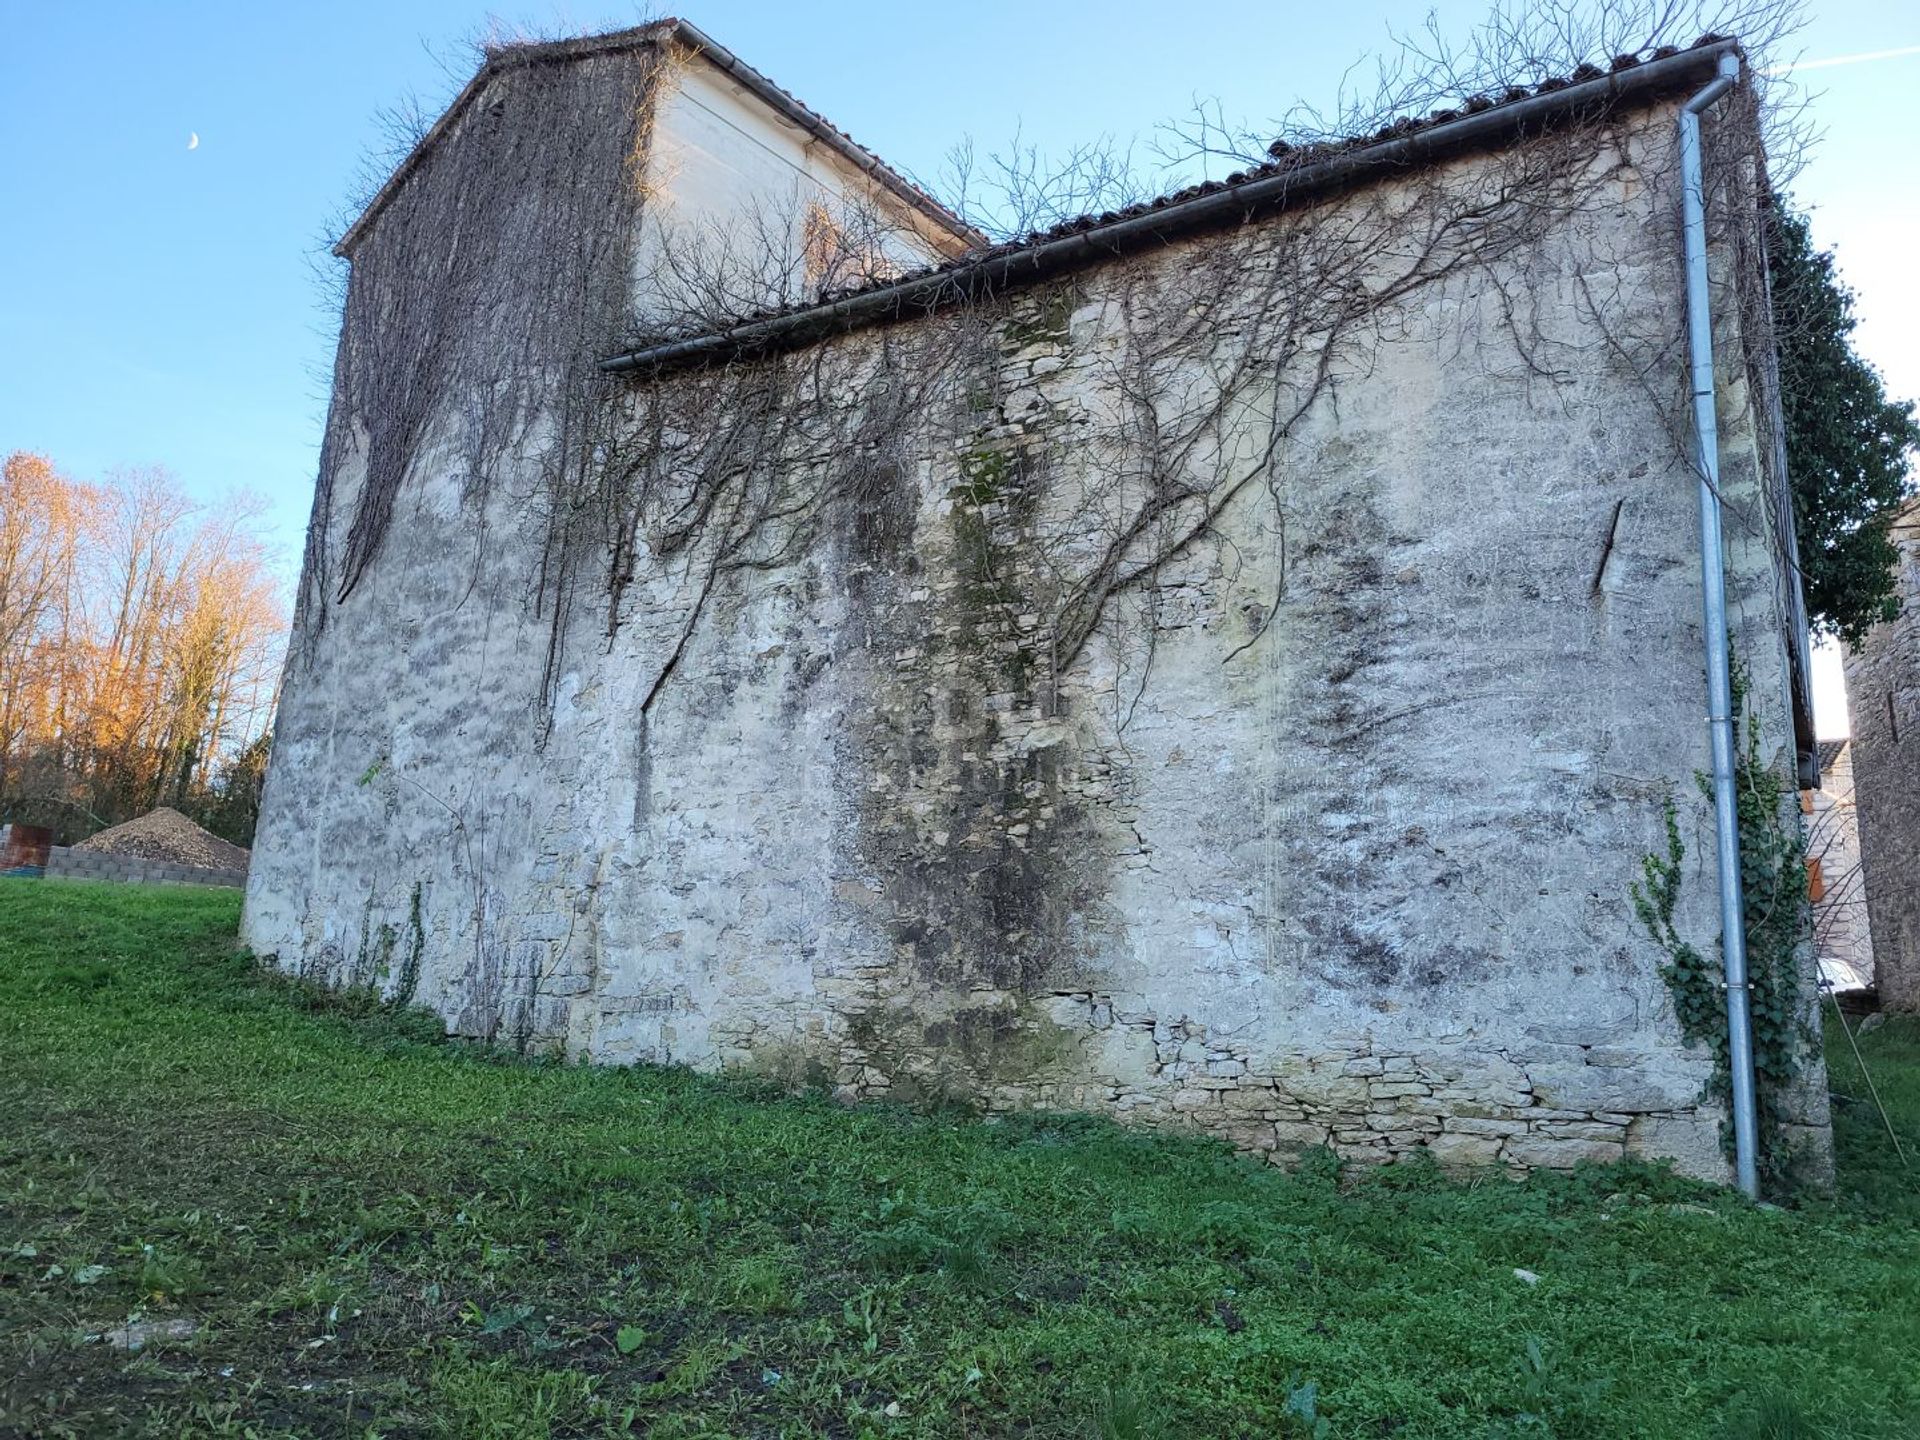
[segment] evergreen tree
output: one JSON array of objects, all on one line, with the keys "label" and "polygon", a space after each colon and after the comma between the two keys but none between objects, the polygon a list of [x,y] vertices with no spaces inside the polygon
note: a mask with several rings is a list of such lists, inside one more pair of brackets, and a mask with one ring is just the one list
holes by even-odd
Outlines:
[{"label": "evergreen tree", "polygon": [[1895,513],[1910,493],[1908,457],[1920,444],[1913,403],[1888,400],[1880,375],[1853,350],[1850,336],[1856,325],[1853,292],[1836,276],[1833,255],[1814,248],[1808,221],[1777,195],[1773,207],[1769,263],[1787,443],[1786,448],[1806,604],[1814,630],[1856,643],[1870,626],[1899,613],[1892,572],[1898,554],[1887,533]]}]

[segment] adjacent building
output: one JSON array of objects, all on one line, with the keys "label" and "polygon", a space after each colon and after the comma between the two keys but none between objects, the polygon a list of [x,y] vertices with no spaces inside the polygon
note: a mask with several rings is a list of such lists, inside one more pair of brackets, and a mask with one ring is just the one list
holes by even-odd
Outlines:
[{"label": "adjacent building", "polygon": [[1813,937],[1823,984],[1839,992],[1865,992],[1875,986],[1875,967],[1862,858],[1851,742],[1845,738],[1819,741],[1820,786],[1801,791],[1807,850],[1808,890],[1813,920]]},{"label": "adjacent building", "polygon": [[1899,550],[1896,593],[1903,607],[1897,619],[1873,627],[1859,647],[1848,652],[1845,669],[1852,739],[1851,744],[1861,854],[1879,998],[1884,1009],[1920,1011],[1920,732],[1920,604],[1920,500],[1908,504],[1893,523],[1892,536]]}]

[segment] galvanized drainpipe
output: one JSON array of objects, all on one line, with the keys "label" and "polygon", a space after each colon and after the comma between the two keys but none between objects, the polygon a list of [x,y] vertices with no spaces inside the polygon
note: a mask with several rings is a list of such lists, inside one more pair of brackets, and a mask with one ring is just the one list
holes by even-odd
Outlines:
[{"label": "galvanized drainpipe", "polygon": [[1685,102],[1679,122],[1683,192],[1683,219],[1691,389],[1697,444],[1705,641],[1723,956],[1727,1010],[1737,1185],[1750,1197],[1758,1198],[1757,1123],[1735,781],[1735,749],[1720,496],[1720,473],[1706,237],[1700,115],[1732,88],[1740,72],[1737,54],[1722,54],[1716,79]]}]

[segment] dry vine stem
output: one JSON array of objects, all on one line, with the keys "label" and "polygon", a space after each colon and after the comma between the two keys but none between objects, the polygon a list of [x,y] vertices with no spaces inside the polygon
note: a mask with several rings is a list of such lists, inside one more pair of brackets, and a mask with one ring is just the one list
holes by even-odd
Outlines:
[{"label": "dry vine stem", "polygon": [[[1084,285],[1067,281],[1030,298],[977,301],[877,335],[629,387],[605,407],[582,488],[566,497],[572,526],[551,532],[550,565],[569,604],[584,560],[606,584],[605,635],[617,634],[637,567],[664,568],[678,576],[672,608],[688,618],[647,695],[649,709],[721,580],[734,570],[772,570],[805,557],[830,518],[880,525],[912,498],[886,495],[944,457],[958,472],[946,498],[977,520],[961,557],[1010,614],[1038,614],[1050,696],[1122,596],[1153,590],[1168,567],[1200,550],[1231,549],[1217,523],[1229,505],[1264,501],[1263,532],[1277,536],[1285,523],[1289,450],[1311,455],[1343,372],[1364,373],[1372,346],[1419,327],[1421,306],[1480,311],[1481,334],[1456,337],[1455,363],[1519,366],[1554,395],[1556,339],[1541,330],[1524,256],[1553,237],[1568,242],[1626,168],[1625,141],[1605,120],[1514,148],[1463,179],[1440,170],[1187,246],[1177,268],[1148,259],[1115,263],[1091,305]],[[732,317],[702,304],[741,292],[737,276],[776,276],[756,293],[780,297],[789,287],[774,251],[793,225],[779,218],[754,228],[754,247],[706,270],[686,251],[669,264],[672,324],[648,336],[722,329]],[[1007,394],[1008,352],[1070,348],[1075,327],[1099,335],[1072,396],[1031,385]],[[1673,335],[1612,339],[1647,378],[1671,364]],[[1109,627],[1107,643],[1125,647],[1150,640],[1152,625]],[[1616,273],[1629,257],[1595,253],[1576,272]],[[1033,439],[1048,432],[1074,435],[1070,453]],[[1233,567],[1236,557],[1216,553],[1200,565]],[[557,647],[549,664],[549,686],[564,665]],[[1662,407],[1679,413],[1668,376]]]},{"label": "dry vine stem", "polygon": [[[642,204],[631,166],[643,133],[654,51],[635,47],[566,63],[528,64],[501,71],[486,103],[463,117],[458,136],[425,152],[423,163],[352,252],[353,276],[343,320],[313,524],[309,532],[302,612],[314,626],[352,593],[386,538],[409,466],[433,452],[462,467],[467,499],[480,520],[503,456],[545,450],[547,490],[563,492],[583,458],[578,437],[600,388],[595,367],[607,340],[628,321],[633,238]],[[363,468],[341,554],[329,551],[334,479],[350,456]]]}]

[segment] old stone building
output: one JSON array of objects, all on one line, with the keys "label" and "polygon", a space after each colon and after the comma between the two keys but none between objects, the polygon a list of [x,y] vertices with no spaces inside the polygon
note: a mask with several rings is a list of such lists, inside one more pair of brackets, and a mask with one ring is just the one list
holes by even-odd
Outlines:
[{"label": "old stone building", "polygon": [[1819,741],[1820,785],[1802,791],[1813,937],[1823,983],[1837,991],[1867,990],[1876,984],[1866,884],[1861,859],[1857,801],[1851,742],[1845,738]]},{"label": "old stone building", "polygon": [[1859,647],[1848,652],[1845,668],[1860,846],[1879,998],[1884,1009],[1920,1011],[1920,734],[1920,578],[1920,499],[1909,503],[1895,520],[1892,535],[1899,551],[1896,592],[1903,606],[1898,619],[1873,627]]},{"label": "old stone building", "polygon": [[[248,890],[245,938],[288,969],[434,1006],[458,1032],[605,1060],[751,1069],[858,1097],[960,1094],[999,1108],[1051,1105],[1200,1130],[1282,1158],[1313,1144],[1372,1160],[1425,1148],[1447,1161],[1559,1166],[1634,1153],[1724,1174],[1710,1052],[1687,1038],[1630,894],[1673,809],[1686,852],[1673,926],[1709,955],[1717,942],[1712,823],[1691,777],[1707,764],[1695,473],[1687,457],[1676,114],[1730,46],[1628,60],[1339,145],[1287,150],[1229,180],[991,247],[914,189],[684,25],[497,54],[342,242],[353,273],[284,703]],[[1772,415],[1773,371],[1753,203],[1759,156],[1744,85],[1708,121],[1713,296],[1732,626],[1753,753],[1787,779],[1810,744]],[[752,255],[662,232],[714,153],[676,131],[693,76],[821,159],[786,213],[755,190]],[[1825,1147],[1824,1082],[1812,1050],[1779,1114],[1815,1156]],[[857,230],[853,215],[889,223],[840,247],[861,273],[816,259],[819,235]],[[1811,964],[1784,981],[1811,1000]]]}]

